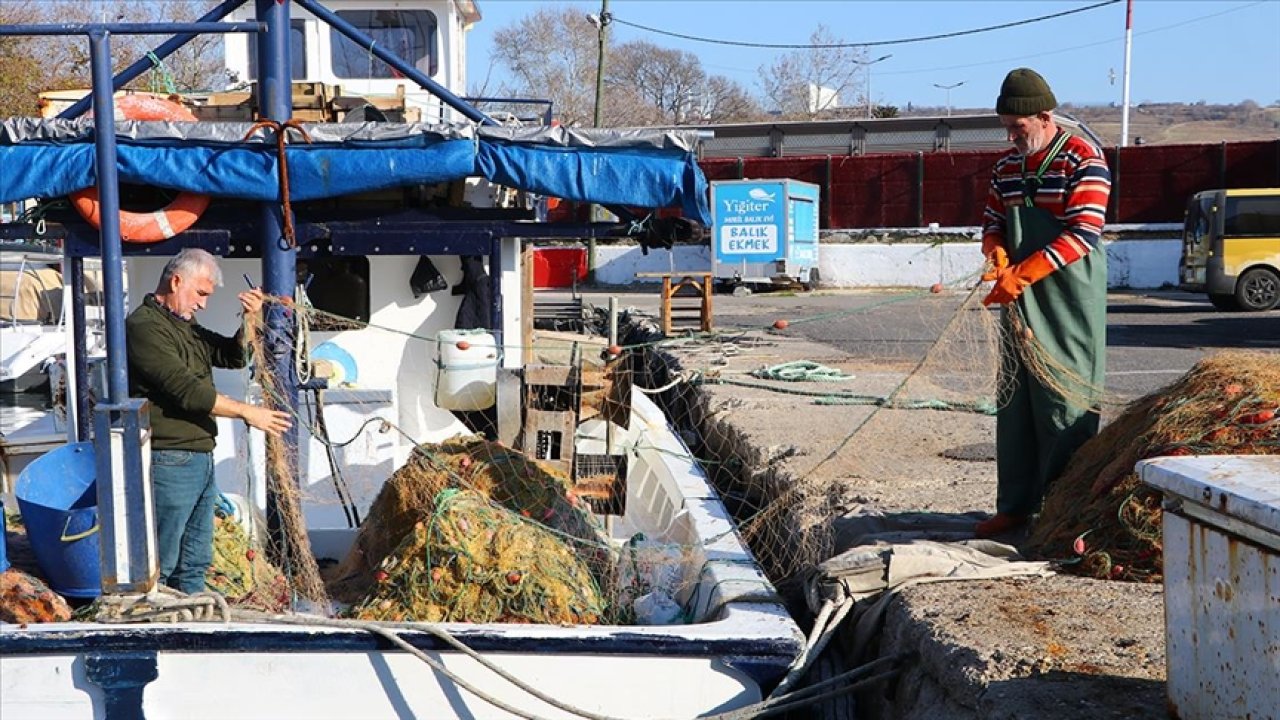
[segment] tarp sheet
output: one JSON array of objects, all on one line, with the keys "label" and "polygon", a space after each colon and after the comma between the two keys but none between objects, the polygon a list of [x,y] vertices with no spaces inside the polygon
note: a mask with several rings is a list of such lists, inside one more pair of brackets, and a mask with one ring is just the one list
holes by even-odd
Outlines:
[{"label": "tarp sheet", "polygon": [[[526,191],[569,200],[649,208],[678,207],[687,218],[709,225],[706,182],[693,153],[668,133],[627,131],[519,132],[442,132],[436,127],[418,132],[407,126],[398,133],[321,134],[325,141],[310,144],[293,137],[286,149],[290,197],[298,202],[396,187],[478,177]],[[167,188],[258,201],[280,201],[277,148],[260,135],[247,142],[229,140],[245,130],[233,123],[221,137],[206,124],[127,122],[117,131],[117,170],[121,183],[153,185]],[[95,151],[90,126],[25,121],[0,127],[0,202],[61,196],[96,184]]]}]

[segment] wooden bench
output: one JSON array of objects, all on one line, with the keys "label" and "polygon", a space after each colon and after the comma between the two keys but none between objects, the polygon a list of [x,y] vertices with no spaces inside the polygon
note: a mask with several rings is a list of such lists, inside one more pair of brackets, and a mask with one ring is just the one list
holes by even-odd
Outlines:
[{"label": "wooden bench", "polygon": [[[711,332],[713,327],[712,293],[713,289],[712,274],[710,270],[699,271],[644,272],[636,273],[636,278],[662,278],[661,318],[663,333],[669,336],[673,334],[678,320],[681,328],[695,327],[702,332]],[[698,305],[673,308],[672,300],[677,298],[698,299]],[[681,291],[686,289],[694,291],[677,296]]]}]

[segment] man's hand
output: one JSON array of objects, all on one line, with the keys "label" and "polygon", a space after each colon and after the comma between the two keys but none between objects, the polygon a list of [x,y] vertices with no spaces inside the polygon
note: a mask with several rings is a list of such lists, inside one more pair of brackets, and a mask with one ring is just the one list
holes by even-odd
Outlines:
[{"label": "man's hand", "polygon": [[260,430],[273,437],[277,437],[291,427],[290,415],[283,411],[274,410],[264,407],[245,404],[240,416],[251,426]]},{"label": "man's hand", "polygon": [[985,282],[995,281],[1009,266],[1009,260],[1007,252],[1002,246],[994,246],[991,251],[986,255],[989,269],[982,275],[981,280]]},{"label": "man's hand", "polygon": [[993,272],[995,284],[992,290],[983,300],[984,305],[998,304],[1003,305],[1014,301],[1021,296],[1027,287],[1053,272],[1055,268],[1043,251],[1031,255],[1021,262]]},{"label": "man's hand", "polygon": [[239,293],[238,298],[245,314],[255,314],[260,312],[265,301],[265,295],[261,289],[255,287],[250,290]]}]

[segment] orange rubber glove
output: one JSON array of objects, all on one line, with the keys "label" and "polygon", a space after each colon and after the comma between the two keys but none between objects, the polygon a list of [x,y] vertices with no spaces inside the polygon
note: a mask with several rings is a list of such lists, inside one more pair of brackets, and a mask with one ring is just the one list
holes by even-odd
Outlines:
[{"label": "orange rubber glove", "polygon": [[993,281],[1009,264],[1008,255],[1003,245],[1003,239],[997,235],[985,235],[982,240],[982,252],[990,266],[981,279],[985,282]]},{"label": "orange rubber glove", "polygon": [[996,271],[995,285],[989,294],[983,299],[983,304],[987,306],[994,304],[1004,305],[1017,299],[1028,286],[1042,279],[1054,271],[1054,267],[1044,252],[1036,252],[1021,262],[1013,265],[1002,271]]},{"label": "orange rubber glove", "polygon": [[1007,252],[1002,246],[996,245],[993,249],[991,253],[987,254],[987,261],[990,267],[981,277],[982,282],[988,282],[996,280],[1009,266],[1009,261]]}]

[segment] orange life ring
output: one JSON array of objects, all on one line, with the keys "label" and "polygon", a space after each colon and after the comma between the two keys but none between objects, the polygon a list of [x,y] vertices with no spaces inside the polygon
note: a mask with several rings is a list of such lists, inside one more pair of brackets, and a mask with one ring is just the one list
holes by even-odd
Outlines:
[{"label": "orange life ring", "polygon": [[[190,192],[182,192],[165,208],[151,212],[120,211],[120,230],[122,241],[148,243],[169,239],[191,227],[208,207],[211,199],[208,195]],[[150,95],[126,95],[116,99],[115,107],[117,119],[153,121],[197,121],[196,117],[179,103]],[[72,204],[81,216],[97,229],[101,227],[101,205],[97,188],[91,187],[69,195]]]}]

